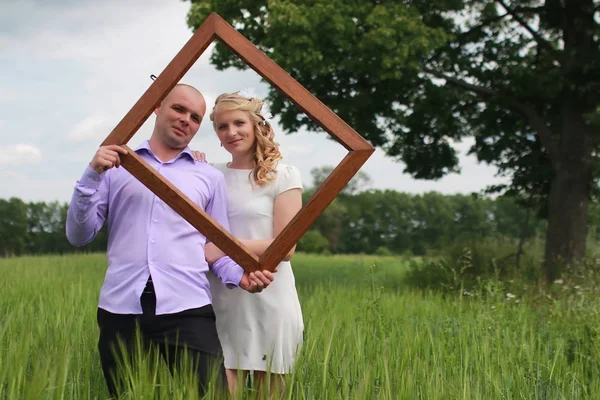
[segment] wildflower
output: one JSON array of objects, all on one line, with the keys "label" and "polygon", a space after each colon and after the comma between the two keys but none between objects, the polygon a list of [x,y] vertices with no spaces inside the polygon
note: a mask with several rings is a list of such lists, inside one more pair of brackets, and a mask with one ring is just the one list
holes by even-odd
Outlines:
[{"label": "wildflower", "polygon": [[505,294],[507,295],[506,296],[508,300],[515,298],[517,297],[513,294],[509,292]]},{"label": "wildflower", "polygon": [[558,279],[554,281],[554,283],[558,284],[562,284],[565,282],[561,279]]}]

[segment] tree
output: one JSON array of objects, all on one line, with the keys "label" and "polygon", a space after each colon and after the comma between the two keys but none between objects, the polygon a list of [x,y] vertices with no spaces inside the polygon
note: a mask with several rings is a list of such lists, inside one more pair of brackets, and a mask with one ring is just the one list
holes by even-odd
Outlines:
[{"label": "tree", "polygon": [[[371,183],[371,177],[363,171],[359,171],[349,182],[340,193],[341,195],[334,199],[314,223],[312,228],[319,231],[326,239],[328,243],[328,249],[333,253],[340,251],[340,245],[342,232],[345,227],[348,212],[344,202],[346,198],[366,189]],[[331,173],[334,168],[330,166],[325,166],[311,169],[312,181],[312,187],[303,192],[303,204],[306,204],[315,191],[319,188]]]},{"label": "tree", "polygon": [[313,225],[312,229],[318,230],[327,241],[329,251],[335,253],[340,251],[341,236],[346,225],[347,215],[347,209],[344,199],[338,197],[331,202],[327,208],[317,219]]},{"label": "tree", "polygon": [[454,238],[471,244],[483,237],[490,236],[493,226],[492,222],[493,216],[493,211],[490,206],[491,200],[471,195],[464,195],[458,194],[450,197],[451,207],[454,212],[452,225],[454,233]]},{"label": "tree", "polygon": [[0,199],[0,256],[4,257],[22,254],[24,252],[27,233],[27,206],[23,201],[17,198],[11,198],[8,200]]},{"label": "tree", "polygon": [[389,190],[382,191],[374,190],[359,193],[346,199],[346,206],[348,210],[348,215],[344,223],[345,228],[342,233],[342,241],[344,252],[358,252],[377,253],[378,249],[386,249],[394,253],[416,252],[414,246],[417,242],[412,237],[414,214],[414,204],[412,196],[407,194]]},{"label": "tree", "polygon": [[412,231],[415,238],[415,243],[420,247],[413,250],[414,254],[424,254],[425,250],[430,249],[441,249],[446,246],[451,238],[455,212],[452,208],[452,204],[448,197],[436,192],[429,192],[415,197],[414,202],[413,230]]},{"label": "tree", "polygon": [[[559,263],[574,261],[584,256],[588,209],[598,169],[600,62],[598,0],[395,0],[308,0],[286,1],[248,0],[193,0],[187,23],[195,28],[213,11],[217,12],[372,143],[384,149],[388,155],[405,163],[407,172],[420,179],[435,179],[458,169],[458,160],[451,142],[474,136],[476,143],[472,150],[481,160],[498,166],[501,173],[511,178],[511,185],[503,190],[512,193],[535,193],[548,217],[545,263],[546,279],[551,280],[557,276]],[[286,131],[290,132],[304,126],[312,130],[316,125],[272,88],[269,98]],[[220,69],[247,66],[218,43],[210,61]]]},{"label": "tree", "polygon": [[312,229],[305,233],[298,243],[298,250],[303,252],[312,253],[317,253],[321,254],[326,252],[328,249],[328,241],[318,230]]},{"label": "tree", "polygon": [[28,223],[27,244],[26,249],[29,254],[42,253],[40,254],[57,253],[63,253],[69,251],[72,247],[67,241],[65,233],[66,209],[67,205],[55,201],[50,203],[40,202],[32,202],[28,204],[27,217]]},{"label": "tree", "polygon": [[[368,174],[363,171],[358,171],[356,175],[352,178],[340,193],[344,195],[353,195],[368,188],[372,184],[372,180]],[[311,169],[311,173],[313,180],[313,188],[319,188],[335,168],[331,166],[323,166],[325,167],[313,168]]]}]

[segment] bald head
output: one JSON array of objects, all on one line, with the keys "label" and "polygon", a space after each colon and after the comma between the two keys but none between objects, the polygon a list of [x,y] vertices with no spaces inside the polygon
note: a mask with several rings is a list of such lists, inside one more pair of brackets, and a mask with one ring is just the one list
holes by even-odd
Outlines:
[{"label": "bald head", "polygon": [[203,95],[199,90],[192,86],[187,84],[177,83],[171,91],[162,101],[161,106],[171,101],[173,96],[183,96],[197,105],[198,111],[203,118],[206,111],[206,102]]},{"label": "bald head", "polygon": [[197,132],[204,116],[206,112],[206,103],[204,98],[200,92],[192,86],[184,84],[177,84],[163,100],[160,105],[155,111],[156,117],[155,125],[151,140],[151,144],[165,148],[179,151],[189,144]]}]

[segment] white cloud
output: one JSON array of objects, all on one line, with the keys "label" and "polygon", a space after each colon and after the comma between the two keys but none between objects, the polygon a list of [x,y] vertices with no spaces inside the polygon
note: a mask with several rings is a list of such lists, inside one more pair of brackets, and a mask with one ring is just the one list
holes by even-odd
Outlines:
[{"label": "white cloud", "polygon": [[[13,93],[11,93],[8,89],[0,87],[0,103],[8,103],[13,101],[15,97]],[[1,124],[0,126],[1,128]]]},{"label": "white cloud", "polygon": [[87,91],[92,92],[96,90],[101,87],[101,83],[99,80],[95,79],[88,79],[84,81],[83,84],[84,87]]},{"label": "white cloud", "polygon": [[285,148],[281,147],[281,153],[287,156],[298,155],[304,155],[311,154],[314,150],[315,146],[312,144],[299,144],[295,145],[291,145],[286,147]]},{"label": "white cloud", "polygon": [[26,176],[20,173],[16,172],[12,170],[0,170],[0,178],[6,179],[9,180],[21,180],[26,178]]},{"label": "white cloud", "polygon": [[85,119],[73,127],[73,128],[67,138],[70,142],[84,142],[92,140],[97,140],[105,138],[109,134],[108,125],[106,117],[100,116],[92,116]]},{"label": "white cloud", "polygon": [[203,96],[205,100],[207,107],[207,111],[206,113],[204,122],[208,121],[209,123],[211,122],[209,118],[211,112],[217,98],[218,94],[214,94],[209,92],[203,91],[202,92]]},{"label": "white cloud", "polygon": [[9,177],[9,179],[0,179],[0,197],[5,198],[16,197],[26,201],[54,201],[67,202],[70,200],[76,180],[80,176],[74,176],[69,179],[60,178],[60,179],[50,177],[41,179],[33,177],[29,174],[4,173],[0,170],[0,178]]},{"label": "white cloud", "polygon": [[[45,161],[57,171],[33,167],[27,173],[28,179],[0,179],[0,192],[20,194],[23,198],[57,198],[68,201],[72,192],[72,186],[100,143],[132,107],[151,84],[150,74],[159,75],[191,36],[193,32],[186,26],[186,15],[190,6],[189,1],[137,0],[101,2],[21,0],[0,13],[0,58],[7,61],[0,69],[7,69],[0,93],[0,104],[13,104],[16,98],[36,97],[43,100],[33,105],[34,109],[0,107],[0,138],[8,138],[7,133],[30,123],[32,114],[40,124],[23,132],[19,140],[32,145],[29,150],[18,150],[30,156],[17,155],[16,145],[0,148],[0,163],[11,163],[41,159],[41,152],[36,148],[43,148]],[[417,193],[432,190],[448,193],[477,191],[498,180],[494,176],[495,168],[477,163],[475,157],[466,155],[470,142],[452,143],[460,152],[461,174],[452,174],[437,181],[416,181],[402,171],[404,166],[385,156],[379,149],[361,169],[373,178],[373,188],[388,189]],[[266,95],[268,87],[253,70],[239,71],[232,69],[218,71],[208,63],[212,44],[181,80],[199,88],[207,99],[208,111],[199,133],[191,144],[192,148],[206,152],[211,162],[228,161],[231,156],[220,147],[208,116],[218,94],[253,86],[259,95]],[[315,167],[338,164],[348,152],[342,146],[328,139],[328,135],[304,131],[286,136],[276,123],[276,140],[280,143],[284,161],[299,168],[306,183],[311,181],[310,170]],[[155,118],[150,117],[128,144],[134,148],[150,136]],[[64,181],[53,186],[40,186],[42,182],[53,182],[60,175]],[[39,22],[31,26],[31,20]]]},{"label": "white cloud", "polygon": [[16,145],[2,146],[0,148],[0,165],[30,164],[36,164],[40,162],[42,158],[41,150],[31,145],[25,144],[14,144]]}]

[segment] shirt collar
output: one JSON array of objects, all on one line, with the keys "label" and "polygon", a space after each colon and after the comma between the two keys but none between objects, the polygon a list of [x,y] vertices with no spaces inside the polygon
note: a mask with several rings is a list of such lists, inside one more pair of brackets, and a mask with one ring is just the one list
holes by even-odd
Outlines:
[{"label": "shirt collar", "polygon": [[165,164],[171,163],[179,159],[179,158],[186,157],[193,162],[195,162],[191,149],[187,146],[173,159],[165,163],[162,162],[152,151],[149,144],[149,140],[145,140],[142,144],[135,149],[136,153],[144,150],[146,151],[159,162]]}]

